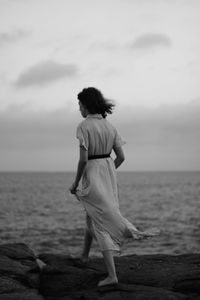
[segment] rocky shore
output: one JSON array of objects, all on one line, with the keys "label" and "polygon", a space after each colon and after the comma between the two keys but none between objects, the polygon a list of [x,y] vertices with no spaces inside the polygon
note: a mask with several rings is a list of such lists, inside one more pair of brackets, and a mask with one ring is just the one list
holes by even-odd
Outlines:
[{"label": "rocky shore", "polygon": [[105,277],[106,273],[103,260],[99,258],[94,258],[86,265],[81,264],[77,259],[73,259],[66,255],[61,255],[50,253],[42,253],[37,256],[34,253],[27,245],[20,243],[14,244],[6,244],[0,245],[0,300],[79,300],[120,300],[124,299],[145,300],[200,300],[200,254],[189,254],[173,256],[171,255],[135,255],[119,257],[115,259],[117,272],[119,280],[119,284],[115,286],[97,288],[98,281]]}]

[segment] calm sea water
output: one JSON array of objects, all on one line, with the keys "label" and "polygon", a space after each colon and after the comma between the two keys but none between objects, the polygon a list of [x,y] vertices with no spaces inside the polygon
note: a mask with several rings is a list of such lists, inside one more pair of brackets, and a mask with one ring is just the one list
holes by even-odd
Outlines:
[{"label": "calm sea water", "polygon": [[[36,253],[47,252],[61,253],[77,255],[81,252],[81,246],[83,242],[85,215],[80,203],[67,191],[74,177],[74,173],[0,173],[0,242],[26,242]],[[123,254],[145,254],[160,253],[177,254],[194,252],[200,254],[200,172],[118,172],[118,178],[121,213],[140,229],[147,229],[151,227],[157,227],[162,230],[160,236],[150,240],[138,241],[131,240],[123,246]],[[95,242],[92,249],[92,255],[101,255]]]}]

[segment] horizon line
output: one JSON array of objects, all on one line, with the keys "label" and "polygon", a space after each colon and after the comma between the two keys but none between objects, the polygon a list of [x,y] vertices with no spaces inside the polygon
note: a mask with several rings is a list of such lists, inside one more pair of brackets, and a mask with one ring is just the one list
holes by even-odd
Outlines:
[{"label": "horizon line", "polygon": [[[200,172],[200,169],[188,170],[166,170],[162,169],[164,170],[118,170],[117,173],[123,173],[127,172],[138,173],[157,173],[161,172],[166,173],[176,173],[180,172],[178,173]],[[76,170],[0,170],[0,173],[76,173]]]}]

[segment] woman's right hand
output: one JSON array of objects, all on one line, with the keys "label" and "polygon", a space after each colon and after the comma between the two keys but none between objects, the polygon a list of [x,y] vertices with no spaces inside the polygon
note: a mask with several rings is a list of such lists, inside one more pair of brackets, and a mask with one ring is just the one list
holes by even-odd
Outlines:
[{"label": "woman's right hand", "polygon": [[69,189],[71,193],[72,194],[76,194],[76,192],[78,185],[74,182]]}]

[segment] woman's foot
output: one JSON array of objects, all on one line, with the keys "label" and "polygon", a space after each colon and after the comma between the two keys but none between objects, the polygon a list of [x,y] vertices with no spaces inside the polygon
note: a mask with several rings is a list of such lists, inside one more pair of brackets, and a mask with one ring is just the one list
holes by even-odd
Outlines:
[{"label": "woman's foot", "polygon": [[103,280],[98,283],[98,287],[101,287],[109,285],[114,285],[118,283],[118,281],[117,277],[108,277],[110,276],[107,277]]},{"label": "woman's foot", "polygon": [[84,256],[79,256],[73,257],[75,256],[69,256],[68,259],[71,260],[74,266],[82,268],[86,267],[89,261],[89,258]]},{"label": "woman's foot", "polygon": [[81,257],[74,258],[73,262],[74,260],[74,265],[81,268],[87,267],[89,260],[89,258],[88,257],[80,256]]},{"label": "woman's foot", "polygon": [[89,259],[87,255],[87,257],[85,256],[81,256],[80,259],[80,261],[84,264],[88,263]]}]

